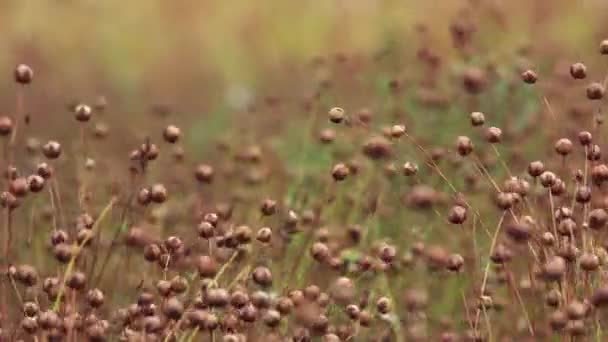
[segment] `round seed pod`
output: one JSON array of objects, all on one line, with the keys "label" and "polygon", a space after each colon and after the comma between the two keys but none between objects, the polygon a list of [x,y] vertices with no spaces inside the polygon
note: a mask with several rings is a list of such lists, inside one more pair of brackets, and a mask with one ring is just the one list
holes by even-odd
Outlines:
[{"label": "round seed pod", "polygon": [[529,84],[535,84],[537,81],[538,77],[536,73],[532,70],[525,70],[521,75],[522,80],[526,83]]},{"label": "round seed pod", "polygon": [[592,141],[593,141],[591,132],[586,131],[582,131],[578,133],[578,137],[579,143],[583,146],[587,146],[591,145]]},{"label": "round seed pod", "polygon": [[57,159],[61,154],[61,150],[62,152],[61,146],[58,142],[54,141],[49,141],[42,147],[42,151],[45,157],[49,159]]},{"label": "round seed pod", "polygon": [[605,227],[605,226],[608,221],[608,214],[605,210],[601,208],[597,208],[592,210],[589,215],[589,228],[593,229],[594,230],[599,230]]},{"label": "round seed pod", "polygon": [[599,48],[600,54],[604,55],[608,55],[608,40],[603,40],[600,44]]},{"label": "round seed pod", "polygon": [[585,65],[582,63],[578,62],[573,64],[570,67],[570,75],[575,79],[582,79],[586,78],[587,73],[587,69]]},{"label": "round seed pod", "polygon": [[464,206],[456,205],[451,208],[449,213],[448,214],[448,221],[453,224],[462,224],[466,221],[467,215],[467,210]]},{"label": "round seed pod", "polygon": [[75,290],[81,290],[85,287],[86,283],[86,277],[84,273],[77,271],[75,272],[74,272],[67,278],[66,283],[67,286]]},{"label": "round seed pod", "polygon": [[153,185],[150,189],[149,196],[150,194],[150,200],[156,203],[163,203],[167,200],[168,196],[168,192],[164,185],[159,183]]},{"label": "round seed pod", "polygon": [[345,180],[350,173],[349,169],[346,165],[342,163],[338,163],[333,167],[332,172],[332,176],[335,181],[341,181]]},{"label": "round seed pod", "polygon": [[530,238],[532,234],[533,228],[530,224],[527,223],[522,220],[518,222],[514,222],[506,226],[506,232],[510,238],[514,241],[518,243],[522,243],[527,242]]},{"label": "round seed pod", "polygon": [[453,272],[457,272],[461,270],[464,265],[464,258],[459,254],[453,254],[448,257],[448,259],[446,265],[446,269]]},{"label": "round seed pod", "polygon": [[182,316],[184,312],[184,305],[177,297],[173,297],[168,299],[164,305],[163,310],[163,314],[168,318],[175,321],[179,320]]},{"label": "round seed pod", "polygon": [[92,112],[91,107],[85,104],[79,104],[75,107],[74,111],[74,115],[76,120],[80,122],[87,122],[91,119],[92,115]]},{"label": "round seed pod", "polygon": [[14,77],[16,82],[23,85],[31,83],[34,75],[34,73],[31,67],[25,64],[18,64],[15,68],[14,73]]},{"label": "round seed pod", "polygon": [[179,139],[181,135],[181,130],[179,127],[172,125],[168,125],[163,131],[163,137],[165,141],[172,144],[177,142]]},{"label": "round seed pod", "polygon": [[598,256],[594,254],[588,253],[584,253],[580,258],[580,266],[584,271],[591,272],[596,271],[599,267],[600,264],[600,260]]},{"label": "round seed pod", "polygon": [[270,216],[276,213],[277,202],[271,199],[265,199],[262,203],[260,210],[261,210],[262,214],[266,216]]},{"label": "round seed pod", "polygon": [[528,174],[533,177],[535,178],[541,175],[545,170],[544,164],[540,161],[534,161],[529,164],[528,169]]},{"label": "round seed pod", "polygon": [[558,140],[555,144],[555,151],[559,154],[563,156],[566,156],[572,152],[573,145],[571,141],[567,138],[563,138]]},{"label": "round seed pod", "polygon": [[200,276],[204,278],[211,278],[215,276],[218,271],[218,266],[216,261],[212,257],[205,255],[198,257],[197,266]]},{"label": "round seed pod", "polygon": [[599,100],[603,98],[605,92],[605,88],[602,84],[597,82],[593,82],[588,85],[586,89],[586,94],[588,99],[593,100]]},{"label": "round seed pod", "polygon": [[256,235],[256,240],[257,240],[262,243],[270,243],[272,238],[272,231],[269,227],[264,227],[259,229]]},{"label": "round seed pod", "polygon": [[458,154],[462,156],[466,156],[470,154],[473,150],[473,144],[470,138],[469,138],[465,136],[459,136],[456,143]]},{"label": "round seed pod", "polygon": [[486,129],[485,134],[486,141],[493,144],[495,143],[499,143],[501,141],[502,135],[502,131],[500,128],[496,127],[490,127]]},{"label": "round seed pod", "polygon": [[43,177],[35,174],[36,175],[32,175],[28,176],[26,180],[28,185],[28,190],[34,193],[41,192],[44,188],[45,181]]},{"label": "round seed pod", "polygon": [[0,136],[7,136],[11,134],[13,129],[13,122],[11,118],[7,116],[1,116],[0,119]]},{"label": "round seed pod", "polygon": [[9,185],[9,192],[16,196],[17,197],[23,197],[28,193],[29,187],[27,180],[27,179],[22,177],[18,177],[11,181]]},{"label": "round seed pod", "polygon": [[344,120],[346,115],[344,109],[343,109],[339,107],[335,107],[330,109],[328,113],[329,117],[329,120],[334,123],[340,123]]},{"label": "round seed pod", "polygon": [[608,303],[608,285],[602,285],[597,288],[594,291],[590,299],[591,304],[596,307],[598,308],[605,307]]},{"label": "round seed pod", "polygon": [[470,116],[470,120],[472,125],[476,127],[478,126],[482,126],[485,122],[485,117],[483,113],[479,112],[472,112]]},{"label": "round seed pod", "polygon": [[98,289],[92,289],[87,292],[87,294],[86,299],[88,304],[93,308],[98,308],[102,306],[105,300],[104,295],[102,291]]},{"label": "round seed pod", "polygon": [[543,277],[548,281],[559,281],[564,275],[566,271],[566,261],[563,257],[559,256],[552,256],[543,266]]},{"label": "round seed pod", "polygon": [[267,267],[259,266],[253,270],[252,274],[252,278],[256,284],[261,285],[259,286],[267,287],[272,285],[272,273]]},{"label": "round seed pod", "polygon": [[406,133],[406,129],[405,125],[393,125],[390,130],[390,136],[393,138],[397,139],[404,135]]}]

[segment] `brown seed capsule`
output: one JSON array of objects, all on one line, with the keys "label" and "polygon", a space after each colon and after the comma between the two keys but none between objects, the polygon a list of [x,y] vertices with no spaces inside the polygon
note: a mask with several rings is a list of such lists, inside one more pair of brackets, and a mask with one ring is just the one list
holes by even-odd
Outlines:
[{"label": "brown seed capsule", "polygon": [[466,221],[467,215],[467,210],[464,206],[456,205],[451,208],[449,213],[448,216],[448,221],[453,224],[462,224]]},{"label": "brown seed capsule", "polygon": [[596,208],[598,209],[593,209],[589,214],[589,228],[593,229],[594,230],[598,230],[603,229],[608,221],[608,214],[605,210],[601,208]]},{"label": "brown seed capsule", "polygon": [[528,169],[528,174],[533,177],[537,177],[541,175],[545,170],[544,164],[540,161],[534,161],[529,164]]},{"label": "brown seed capsule", "polygon": [[39,310],[39,307],[37,303],[33,302],[25,302],[23,306],[23,311],[26,316],[30,317],[34,317],[38,314]]},{"label": "brown seed capsule", "polygon": [[465,69],[462,75],[462,79],[463,85],[466,91],[471,94],[477,94],[483,91],[487,83],[487,77],[485,73],[482,69],[475,67],[470,67]]},{"label": "brown seed capsule", "polygon": [[565,328],[568,322],[568,319],[565,313],[566,312],[560,311],[562,310],[557,310],[552,313],[549,317],[549,323],[553,331],[559,331]]},{"label": "brown seed capsule", "polygon": [[556,142],[554,147],[556,152],[564,157],[572,152],[573,145],[572,142],[568,139],[567,138],[563,138],[561,139],[560,139]]},{"label": "brown seed capsule", "polygon": [[589,253],[584,253],[580,258],[580,265],[583,270],[590,272],[596,271],[599,267],[600,263],[599,257],[597,255]]},{"label": "brown seed capsule", "polygon": [[546,188],[552,187],[556,182],[558,180],[556,176],[553,172],[548,171],[544,171],[540,176],[539,178],[542,186]]},{"label": "brown seed capsule", "polygon": [[272,238],[272,231],[271,229],[267,227],[264,227],[259,229],[256,235],[256,239],[260,242],[263,243],[270,243]]},{"label": "brown seed capsule", "polygon": [[588,203],[591,199],[591,188],[583,185],[584,186],[579,186],[576,191],[575,198],[578,203]]},{"label": "brown seed capsule", "polygon": [[485,122],[485,117],[483,113],[479,112],[472,112],[470,116],[470,120],[472,125],[477,127],[478,126],[482,126]]},{"label": "brown seed capsule", "polygon": [[340,123],[344,120],[345,116],[345,110],[339,107],[335,107],[331,109],[330,109],[328,113],[329,117],[329,120],[334,123]]},{"label": "brown seed capsule", "polygon": [[32,81],[34,73],[32,69],[32,68],[25,64],[20,64],[16,66],[14,73],[14,77],[16,82],[22,84],[28,84]]},{"label": "brown seed capsule", "polygon": [[45,330],[49,330],[58,327],[60,323],[60,319],[58,315],[53,311],[52,310],[48,310],[39,314],[38,319],[38,323],[41,328]]},{"label": "brown seed capsule", "polygon": [[374,136],[364,142],[363,147],[363,154],[369,158],[373,160],[383,159],[389,157],[393,154],[392,145],[390,141],[385,138],[381,136]]},{"label": "brown seed capsule", "polygon": [[390,130],[390,135],[391,137],[396,139],[399,138],[405,134],[406,130],[406,129],[405,125],[393,125]]},{"label": "brown seed capsule", "polygon": [[276,213],[276,201],[275,201],[271,199],[265,199],[262,203],[260,210],[261,210],[262,214],[266,216],[270,216]]},{"label": "brown seed capsule", "polygon": [[104,295],[102,291],[98,289],[92,289],[87,292],[87,294],[86,299],[89,305],[93,308],[98,308],[102,306],[104,302]]},{"label": "brown seed capsule", "polygon": [[600,286],[594,290],[593,294],[590,299],[591,304],[598,308],[608,305],[608,285],[602,285]]},{"label": "brown seed capsule", "polygon": [[37,282],[38,276],[36,269],[30,265],[25,264],[18,267],[14,276],[16,280],[28,287],[34,286]]},{"label": "brown seed capsule", "polygon": [[163,184],[158,183],[153,185],[150,189],[150,200],[156,203],[163,203],[167,200],[168,194],[167,190]]},{"label": "brown seed capsule", "polygon": [[215,276],[218,271],[218,267],[217,263],[214,258],[204,255],[198,258],[197,262],[197,266],[200,276],[204,278],[211,278]]},{"label": "brown seed capsule", "polygon": [[330,254],[329,249],[325,243],[319,242],[315,242],[311,247],[310,251],[312,258],[318,262],[322,263],[328,260],[330,256]]},{"label": "brown seed capsule", "polygon": [[587,73],[587,69],[585,65],[582,63],[578,62],[573,64],[570,67],[570,75],[575,79],[582,79],[586,78]]},{"label": "brown seed capsule", "polygon": [[163,137],[167,143],[176,143],[179,139],[181,135],[181,130],[179,127],[172,125],[168,125],[163,131]]},{"label": "brown seed capsule", "polygon": [[591,145],[588,152],[587,159],[590,161],[596,161],[600,160],[601,156],[601,149],[598,145],[594,144],[592,145]]},{"label": "brown seed capsule", "polygon": [[199,164],[196,169],[195,172],[195,177],[197,181],[208,184],[212,183],[214,176],[214,170],[212,166],[205,164]]},{"label": "brown seed capsule", "polygon": [[52,176],[53,172],[52,168],[49,164],[42,162],[43,163],[39,163],[36,168],[36,173],[45,179],[49,179]]},{"label": "brown seed capsule", "polygon": [[66,281],[66,285],[71,288],[75,290],[82,290],[84,287],[86,283],[86,277],[84,273],[79,271],[76,271],[69,275]]},{"label": "brown seed capsule", "polygon": [[336,134],[334,130],[329,128],[326,128],[321,131],[319,135],[319,138],[322,143],[327,144],[331,143],[335,140],[336,136]]},{"label": "brown seed capsule", "polygon": [[137,200],[140,205],[147,205],[152,202],[151,197],[150,190],[147,188],[144,188],[140,189],[137,195]]},{"label": "brown seed capsule", "polygon": [[61,154],[61,146],[58,142],[54,141],[50,141],[43,145],[42,150],[43,154],[49,159],[54,159],[58,158]]},{"label": "brown seed capsule", "polygon": [[458,153],[462,156],[466,156],[470,154],[473,150],[473,144],[469,137],[463,136],[458,136],[456,144]]},{"label": "brown seed capsule", "polygon": [[592,142],[592,135],[590,132],[586,131],[581,131],[580,133],[579,131],[578,137],[579,143],[584,146],[589,146]]},{"label": "brown seed capsule", "polygon": [[23,197],[28,193],[29,187],[28,183],[26,178],[20,177],[19,177],[10,182],[9,187],[9,191],[14,195],[18,197]]},{"label": "brown seed capsule", "polygon": [[173,297],[168,299],[164,305],[163,310],[163,314],[168,318],[175,321],[179,320],[181,318],[184,311],[184,306],[182,302],[177,298]]},{"label": "brown seed capsule", "polygon": [[264,312],[262,319],[265,325],[271,328],[274,328],[280,325],[281,316],[279,312],[271,309]]},{"label": "brown seed capsule", "polygon": [[87,122],[91,119],[92,115],[92,112],[91,107],[85,104],[79,104],[75,107],[74,111],[75,119],[80,122]]},{"label": "brown seed capsule", "polygon": [[514,222],[506,226],[506,232],[512,240],[518,243],[522,243],[527,242],[530,238],[532,234],[533,227],[528,223],[521,220],[518,222]]},{"label": "brown seed capsule", "polygon": [[43,177],[42,177],[38,175],[31,175],[27,177],[28,190],[34,193],[40,192],[44,187],[45,182]]},{"label": "brown seed capsule", "polygon": [[608,40],[604,40],[600,43],[600,47],[599,49],[601,54],[604,55],[608,55]]},{"label": "brown seed capsule", "polygon": [[552,256],[543,266],[543,274],[544,278],[548,281],[559,281],[564,275],[566,271],[566,262],[564,258],[560,256]]},{"label": "brown seed capsule", "polygon": [[538,78],[537,74],[532,70],[525,70],[521,75],[521,77],[524,82],[528,84],[535,84]]},{"label": "brown seed capsule", "polygon": [[342,181],[346,179],[350,172],[348,167],[344,164],[342,163],[338,163],[333,167],[332,172],[332,176],[335,181]]},{"label": "brown seed capsule", "polygon": [[596,82],[593,82],[587,86],[586,91],[587,98],[591,100],[599,100],[603,98],[605,90],[604,86],[600,83]]},{"label": "brown seed capsule", "polygon": [[553,307],[558,307],[560,303],[561,297],[562,299],[561,293],[556,289],[552,289],[545,297],[545,302],[548,306]]},{"label": "brown seed capsule", "polygon": [[150,262],[154,262],[158,260],[162,252],[162,251],[159,245],[154,243],[155,244],[150,244],[145,247],[144,248],[143,254],[146,261]]},{"label": "brown seed capsule", "polygon": [[271,271],[267,267],[259,266],[253,270],[252,274],[252,278],[256,284],[261,285],[259,286],[267,287],[272,285],[272,275]]},{"label": "brown seed capsule", "polygon": [[402,170],[404,175],[408,177],[412,176],[417,174],[418,170],[418,165],[414,163],[410,162],[407,162],[403,165]]},{"label": "brown seed capsule", "polygon": [[502,131],[500,128],[496,127],[490,127],[486,129],[485,134],[486,141],[490,143],[498,143],[501,141],[502,135]]},{"label": "brown seed capsule", "polygon": [[446,265],[446,269],[450,271],[456,272],[460,271],[464,264],[464,258],[459,254],[453,254],[448,257]]},{"label": "brown seed capsule", "polygon": [[7,116],[1,116],[0,119],[0,136],[6,136],[12,133],[13,127],[13,122],[11,118]]}]

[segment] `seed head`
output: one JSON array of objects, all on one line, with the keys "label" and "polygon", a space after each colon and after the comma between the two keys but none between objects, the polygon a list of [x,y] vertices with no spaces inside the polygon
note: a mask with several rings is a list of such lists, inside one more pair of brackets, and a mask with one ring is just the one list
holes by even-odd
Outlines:
[{"label": "seed head", "polygon": [[579,63],[575,63],[570,66],[570,75],[575,79],[582,79],[586,78],[587,72],[586,66],[582,63],[578,62]]},{"label": "seed head", "polygon": [[335,107],[330,109],[328,113],[329,115],[329,120],[334,123],[340,123],[344,120],[345,116],[345,110],[339,107]]},{"label": "seed head", "polygon": [[533,84],[537,82],[538,77],[536,73],[532,70],[525,70],[521,75],[522,80],[526,83],[529,84]]},{"label": "seed head", "polygon": [[391,156],[393,152],[391,142],[385,138],[381,136],[374,136],[366,141],[363,145],[363,154],[369,158],[375,160],[387,158]]},{"label": "seed head", "polygon": [[563,156],[566,156],[572,152],[573,145],[571,141],[569,139],[565,138],[560,138],[555,144],[555,151],[559,154]]},{"label": "seed head", "polygon": [[398,124],[400,125],[393,125],[390,130],[390,136],[393,138],[399,138],[405,134],[406,130],[406,129],[405,125]]},{"label": "seed head", "polygon": [[589,146],[592,142],[593,141],[591,132],[586,131],[580,131],[578,135],[579,143],[584,146]]},{"label": "seed head", "polygon": [[153,185],[150,189],[149,196],[150,194],[150,200],[156,203],[163,203],[167,200],[168,194],[167,190],[163,184],[158,183]]},{"label": "seed head", "polygon": [[214,170],[212,166],[205,164],[199,164],[196,169],[195,172],[195,177],[197,181],[208,184],[212,183],[214,176]]},{"label": "seed head", "polygon": [[252,278],[254,282],[261,286],[266,287],[271,286],[272,284],[272,273],[267,267],[259,266],[253,270],[252,274]]},{"label": "seed head", "polygon": [[346,165],[342,163],[338,163],[333,167],[332,172],[332,176],[335,181],[342,181],[346,179],[350,173],[349,169]]},{"label": "seed head", "polygon": [[533,177],[535,178],[541,175],[545,170],[544,164],[540,161],[534,161],[529,164],[528,169],[528,174]]},{"label": "seed head", "polygon": [[481,112],[472,112],[470,116],[470,120],[472,125],[475,126],[482,126],[485,122],[485,117],[483,113]]},{"label": "seed head", "polygon": [[543,266],[543,274],[544,278],[548,281],[559,281],[564,275],[566,271],[566,262],[564,258],[560,256],[552,256]]},{"label": "seed head", "polygon": [[469,137],[463,136],[458,136],[456,144],[458,153],[462,156],[466,156],[470,154],[473,150],[473,144]]},{"label": "seed head", "polygon": [[260,210],[264,216],[270,216],[276,213],[276,201],[275,201],[271,199],[266,199],[262,202]]},{"label": "seed head", "polygon": [[487,142],[492,143],[498,143],[501,141],[502,135],[502,131],[500,128],[496,127],[490,127],[486,129],[485,136]]},{"label": "seed head", "polygon": [[552,172],[548,171],[544,171],[540,176],[539,179],[543,187],[548,188],[552,187],[556,182],[558,179],[556,175]]},{"label": "seed head", "polygon": [[32,69],[32,68],[25,64],[20,64],[16,66],[14,73],[14,77],[16,82],[22,84],[28,84],[32,81],[34,73]]},{"label": "seed head", "polygon": [[462,224],[466,221],[467,215],[467,210],[464,206],[456,205],[451,208],[449,213],[448,216],[448,221],[453,224]]},{"label": "seed head", "polygon": [[459,254],[453,254],[449,256],[447,260],[446,267],[449,271],[456,272],[460,271],[464,264],[464,258]]},{"label": "seed head", "polygon": [[58,158],[61,154],[61,146],[58,142],[54,141],[50,141],[43,145],[42,150],[43,154],[49,159],[54,159]]},{"label": "seed head", "polygon": [[44,187],[45,182],[44,178],[38,175],[32,175],[28,176],[26,181],[27,181],[29,191],[33,192],[34,193],[40,192]]},{"label": "seed head", "polygon": [[168,125],[163,131],[163,138],[169,143],[176,143],[179,139],[181,135],[181,130],[179,127],[172,125]]},{"label": "seed head", "polygon": [[87,122],[91,119],[92,113],[91,107],[85,104],[79,104],[75,107],[74,112],[74,114],[77,121],[82,122]]},{"label": "seed head", "polygon": [[7,116],[1,116],[0,119],[0,136],[5,136],[10,135],[13,129],[13,122],[11,118]]},{"label": "seed head", "polygon": [[260,242],[263,243],[270,243],[272,238],[272,231],[271,229],[267,227],[264,227],[259,229],[256,235],[256,239]]},{"label": "seed head", "polygon": [[200,276],[204,278],[211,278],[215,276],[218,271],[218,266],[216,260],[210,256],[204,255],[199,257],[197,261],[197,265],[198,271]]},{"label": "seed head", "polygon": [[599,230],[603,229],[608,221],[608,214],[605,210],[601,208],[596,208],[598,209],[593,209],[589,214],[589,228],[593,229],[594,230]]},{"label": "seed head", "polygon": [[600,83],[596,82],[593,82],[587,86],[586,91],[587,98],[591,100],[599,100],[603,98],[605,90],[604,86]]},{"label": "seed head", "polygon": [[608,55],[608,40],[603,40],[600,44],[599,50],[602,55]]}]

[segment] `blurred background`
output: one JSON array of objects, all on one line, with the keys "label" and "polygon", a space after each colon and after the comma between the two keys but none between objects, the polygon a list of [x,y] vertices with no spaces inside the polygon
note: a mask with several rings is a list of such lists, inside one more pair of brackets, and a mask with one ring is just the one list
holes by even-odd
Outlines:
[{"label": "blurred background", "polygon": [[[420,37],[416,33],[416,25],[423,24],[428,27],[434,49],[444,58],[454,54],[449,28],[454,19],[464,16],[474,17],[478,30],[475,42],[476,48],[489,58],[505,58],[523,46],[531,46],[549,56],[557,49],[560,56],[582,57],[590,46],[595,46],[606,30],[608,9],[603,0],[493,0],[489,1],[345,0],[292,2],[276,0],[251,1],[119,1],[53,0],[19,1],[5,0],[0,3],[0,69],[9,75],[16,63],[31,63],[37,74],[32,98],[37,112],[56,112],[69,98],[90,99],[99,94],[105,95],[115,108],[126,111],[135,119],[152,100],[177,106],[184,113],[204,113],[226,99],[254,96],[279,90],[270,86],[289,81],[294,74],[305,73],[307,64],[314,56],[327,56],[339,53],[368,53],[389,48],[399,49],[405,56],[415,56]],[[13,102],[9,82],[4,82],[0,96],[5,111]],[[415,72],[417,65],[401,65],[403,72]]]}]

